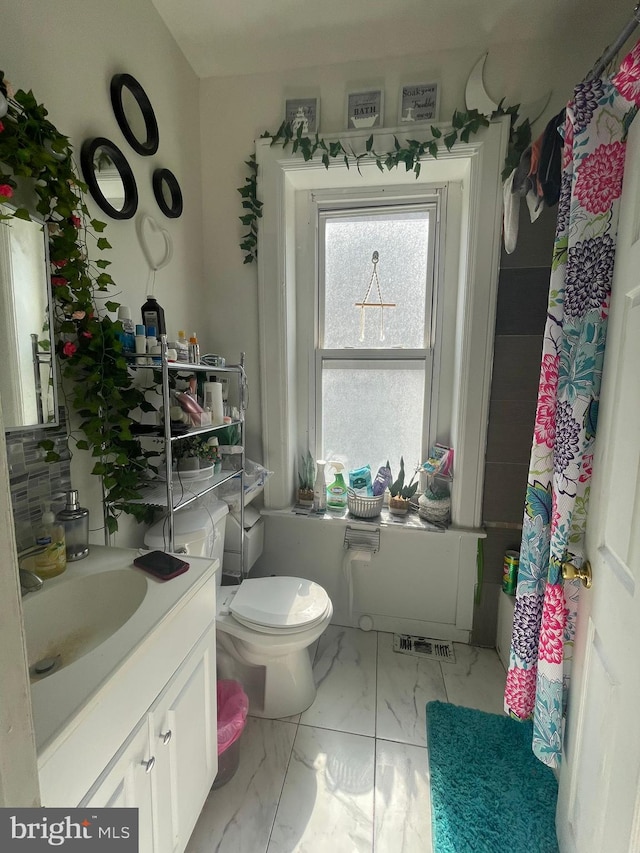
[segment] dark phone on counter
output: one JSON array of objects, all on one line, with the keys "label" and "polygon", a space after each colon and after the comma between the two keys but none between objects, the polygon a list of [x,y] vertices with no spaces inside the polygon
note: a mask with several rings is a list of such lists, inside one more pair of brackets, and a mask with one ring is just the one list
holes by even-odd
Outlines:
[{"label": "dark phone on counter", "polygon": [[138,557],[134,559],[134,565],[163,580],[169,580],[185,572],[189,569],[189,563],[176,558],[171,555],[161,551],[156,550]]}]

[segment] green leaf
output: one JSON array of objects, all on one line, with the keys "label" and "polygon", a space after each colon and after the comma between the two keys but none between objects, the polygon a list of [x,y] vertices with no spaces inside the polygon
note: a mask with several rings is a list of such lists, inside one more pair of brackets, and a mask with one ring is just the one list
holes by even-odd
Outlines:
[{"label": "green leaf", "polygon": [[106,238],[102,237],[96,241],[97,247],[98,249],[103,250],[112,248],[111,244],[110,244]]},{"label": "green leaf", "polygon": [[442,134],[441,130],[437,127],[435,126],[431,126],[430,131],[431,129],[432,136],[436,139],[437,139],[441,138]]},{"label": "green leaf", "polygon": [[120,306],[120,303],[112,301],[106,301],[105,303],[105,307],[107,311],[112,312],[117,312]]},{"label": "green leaf", "polygon": [[96,219],[92,219],[90,223],[92,227],[96,232],[101,233],[106,227],[106,223],[103,222]]},{"label": "green leaf", "polygon": [[16,218],[27,221],[31,221],[31,217],[29,211],[25,208],[18,208],[13,212],[13,216]]}]

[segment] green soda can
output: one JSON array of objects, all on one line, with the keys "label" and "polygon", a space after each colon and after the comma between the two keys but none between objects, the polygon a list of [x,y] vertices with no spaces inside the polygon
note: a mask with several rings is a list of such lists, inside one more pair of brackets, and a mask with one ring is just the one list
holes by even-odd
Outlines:
[{"label": "green soda can", "polygon": [[504,556],[503,569],[503,574],[502,587],[503,591],[509,595],[515,595],[517,585],[519,562],[519,551],[507,551]]}]

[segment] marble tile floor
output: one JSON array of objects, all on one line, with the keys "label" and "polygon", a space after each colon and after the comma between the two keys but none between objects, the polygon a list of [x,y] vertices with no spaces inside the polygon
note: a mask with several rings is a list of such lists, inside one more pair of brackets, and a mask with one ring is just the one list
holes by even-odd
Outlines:
[{"label": "marble tile floor", "polygon": [[393,634],[330,626],[312,652],[318,693],[313,705],[301,715],[280,721],[249,717],[240,742],[240,763],[233,780],[209,795],[185,853],[366,853],[432,853],[428,760],[425,742],[425,704],[431,700],[440,700],[501,714],[505,673],[496,651],[455,644],[456,663],[431,661],[393,651]]}]

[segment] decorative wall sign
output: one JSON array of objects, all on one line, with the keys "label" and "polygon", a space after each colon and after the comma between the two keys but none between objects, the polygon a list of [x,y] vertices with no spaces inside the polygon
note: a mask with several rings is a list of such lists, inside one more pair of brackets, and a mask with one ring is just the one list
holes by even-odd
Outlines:
[{"label": "decorative wall sign", "polygon": [[407,84],[403,85],[400,93],[398,123],[402,124],[426,121],[437,121],[439,109],[439,85],[435,82],[427,83]]},{"label": "decorative wall sign", "polygon": [[319,98],[295,98],[285,100],[285,121],[291,124],[295,135],[299,127],[302,127],[302,135],[314,134],[318,131],[319,125]]},{"label": "decorative wall sign", "polygon": [[384,94],[382,90],[366,90],[347,94],[346,125],[348,129],[363,129],[383,126],[383,106]]}]

